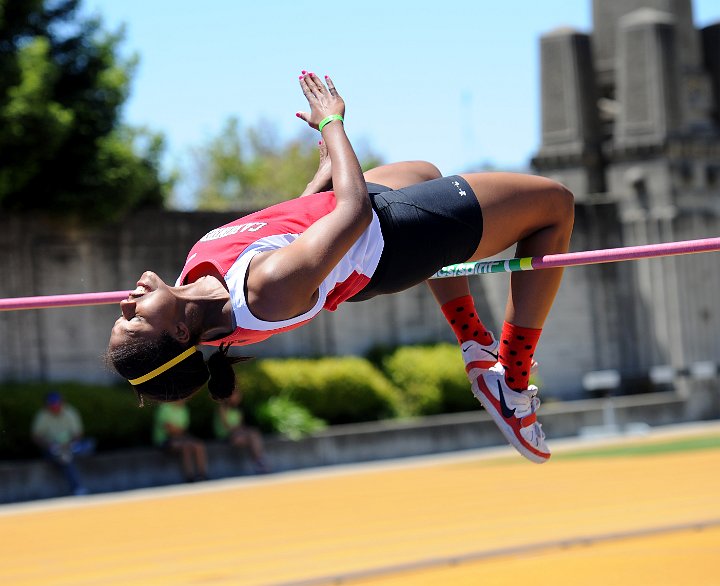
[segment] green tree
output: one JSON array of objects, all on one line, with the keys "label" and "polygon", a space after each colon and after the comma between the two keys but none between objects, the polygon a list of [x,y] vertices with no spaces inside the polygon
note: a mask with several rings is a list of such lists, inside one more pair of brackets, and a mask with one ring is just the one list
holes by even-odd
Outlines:
[{"label": "green tree", "polygon": [[163,149],[163,138],[144,129],[129,128],[120,124],[120,109],[127,97],[136,58],[122,60],[117,53],[124,32],[109,33],[102,31],[100,19],[82,17],[79,13],[80,0],[0,0],[0,210],[16,211],[43,210],[58,213],[77,213],[93,219],[114,218],[140,206],[161,206],[170,184],[160,179],[159,162]]},{"label": "green tree", "polygon": [[[238,118],[230,118],[217,136],[195,151],[194,199],[198,208],[207,210],[252,209],[263,207],[300,195],[318,167],[317,132],[307,129],[300,132],[296,138],[284,143],[278,139],[276,131],[270,122],[263,121],[243,131]],[[361,149],[359,156],[364,170],[381,164],[380,157]]]}]

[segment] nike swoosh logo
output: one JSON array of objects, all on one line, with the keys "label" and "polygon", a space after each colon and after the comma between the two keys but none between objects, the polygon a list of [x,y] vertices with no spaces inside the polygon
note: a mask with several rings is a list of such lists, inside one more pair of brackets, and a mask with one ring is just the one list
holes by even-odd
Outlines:
[{"label": "nike swoosh logo", "polygon": [[498,391],[502,414],[505,419],[509,419],[515,415],[515,409],[510,409],[506,403],[504,395],[500,381],[497,381]]},{"label": "nike swoosh logo", "polygon": [[[485,352],[491,356],[497,361],[498,359],[498,353],[493,353],[488,350],[484,349],[481,349]],[[468,351],[472,346],[472,344],[471,344],[466,347],[461,347],[461,348],[464,353]]]}]

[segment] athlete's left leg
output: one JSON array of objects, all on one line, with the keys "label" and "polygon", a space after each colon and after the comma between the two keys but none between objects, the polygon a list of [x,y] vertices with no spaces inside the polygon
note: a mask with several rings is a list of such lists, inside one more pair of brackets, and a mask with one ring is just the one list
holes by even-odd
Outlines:
[{"label": "athlete's left leg", "polygon": [[[477,316],[471,296],[467,276],[440,280],[429,281],[431,290],[448,322],[455,333],[460,344],[468,340],[479,340],[486,348],[495,349],[493,338]],[[410,161],[381,166],[367,171],[364,175],[367,182],[380,184],[395,189],[399,189],[441,177],[440,171],[433,164],[422,161]],[[491,363],[483,361],[481,366],[489,368],[496,361],[496,357]],[[476,366],[480,365],[477,361],[473,361]]]},{"label": "athlete's left leg", "polygon": [[[442,311],[460,343],[470,340],[477,340],[487,349],[493,350],[495,346],[493,338],[477,316],[470,292],[467,276],[428,281],[431,290]],[[381,166],[365,172],[366,181],[388,186],[394,189],[399,189],[422,182],[440,178],[440,172],[433,164],[422,161],[411,161]],[[493,365],[486,360],[482,361],[483,368]],[[479,362],[473,361],[477,367]],[[481,348],[481,353],[486,352]],[[491,352],[488,357],[493,357]]]},{"label": "athlete's left leg", "polygon": [[[507,173],[479,173],[463,175],[474,191],[483,212],[483,235],[477,250],[469,260],[474,261],[489,257],[517,244],[516,256],[523,257],[567,252],[572,231],[574,216],[574,199],[572,193],[562,185],[544,177]],[[563,268],[523,272],[516,272],[511,275],[511,284],[505,316],[506,321],[526,328],[542,328],[560,284]]]}]

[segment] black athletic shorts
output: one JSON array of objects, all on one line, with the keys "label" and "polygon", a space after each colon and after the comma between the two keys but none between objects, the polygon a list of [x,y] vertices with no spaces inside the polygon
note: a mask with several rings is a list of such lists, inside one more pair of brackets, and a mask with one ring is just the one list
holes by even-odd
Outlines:
[{"label": "black athletic shorts", "polygon": [[367,183],[373,208],[378,215],[384,240],[384,246],[379,265],[367,286],[347,301],[362,301],[378,295],[393,293],[404,290],[424,281],[444,266],[467,261],[475,251],[481,240],[483,229],[483,220],[481,208],[469,184],[460,176],[449,176],[421,183],[393,191],[382,185]]}]

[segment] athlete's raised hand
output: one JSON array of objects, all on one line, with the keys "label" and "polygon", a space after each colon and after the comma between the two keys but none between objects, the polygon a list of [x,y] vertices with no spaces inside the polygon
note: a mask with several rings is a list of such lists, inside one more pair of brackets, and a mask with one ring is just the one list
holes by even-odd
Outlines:
[{"label": "athlete's raised hand", "polygon": [[345,103],[338,93],[330,77],[325,76],[325,84],[316,74],[303,71],[299,79],[301,88],[308,102],[310,108],[310,112],[297,112],[296,116],[308,123],[311,127],[317,129],[320,122],[327,117],[333,115],[339,115],[344,116],[345,112]]}]

